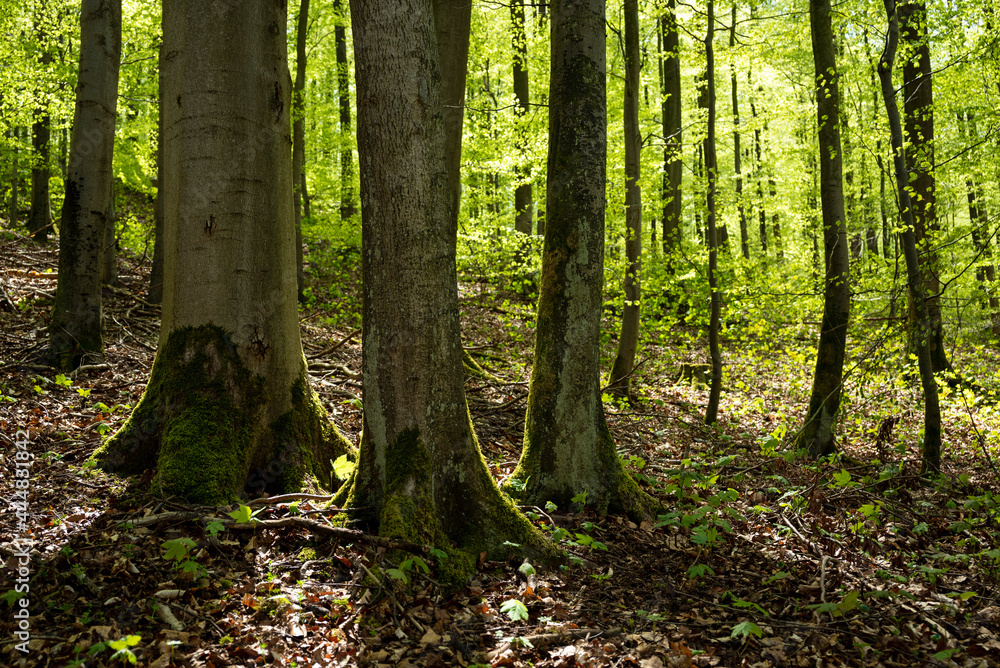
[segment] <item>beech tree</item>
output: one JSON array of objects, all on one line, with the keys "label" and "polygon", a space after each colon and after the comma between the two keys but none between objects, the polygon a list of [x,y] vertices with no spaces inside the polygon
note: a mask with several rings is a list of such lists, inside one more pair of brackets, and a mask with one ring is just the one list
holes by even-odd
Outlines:
[{"label": "beech tree", "polygon": [[604,266],[606,126],[605,4],[603,0],[555,0],[551,5],[551,67],[549,97],[549,141],[547,179],[547,206],[533,368],[530,381],[523,451],[510,485],[526,503],[541,505],[549,500],[564,508],[572,507],[572,499],[581,493],[598,512],[621,511],[636,519],[649,516],[654,503],[625,471],[606,423],[600,391],[600,328]]},{"label": "beech tree", "polygon": [[55,365],[63,369],[74,369],[85,355],[102,357],[102,271],[107,231],[112,224],[109,196],[112,190],[112,161],[118,93],[118,69],[122,46],[121,29],[122,17],[121,0],[84,0],[81,9],[81,50],[76,103],[60,228],[59,276],[50,330],[50,354]]},{"label": "beech tree", "polygon": [[822,211],[825,269],[823,314],[810,402],[804,425],[799,435],[799,443],[813,456],[829,454],[835,450],[835,426],[840,404],[850,305],[849,258],[843,188],[842,156],[839,121],[840,94],[832,25],[830,0],[810,0],[810,19],[815,73],[820,173],[820,198]]},{"label": "beech tree", "polygon": [[163,13],[164,173],[164,297],[159,346],[145,393],[124,427],[94,454],[104,470],[131,473],[156,466],[158,491],[204,504],[226,504],[244,493],[295,491],[314,485],[332,486],[332,461],[350,447],[334,428],[309,383],[298,330],[291,172],[290,78],[287,65],[285,4],[252,0],[235,5],[221,0],[179,0],[165,4]]},{"label": "beech tree", "polygon": [[661,119],[664,142],[663,153],[663,187],[662,240],[665,259],[679,247],[681,231],[682,205],[682,112],[680,53],[677,20],[676,0],[668,0],[665,9],[658,21],[659,37],[661,44]]},{"label": "beech tree", "polygon": [[717,209],[716,202],[718,177],[716,143],[716,101],[714,43],[715,25],[714,0],[707,0],[707,31],[705,39],[706,64],[705,79],[705,101],[707,108],[707,131],[703,142],[706,179],[706,232],[708,251],[708,264],[707,271],[710,294],[709,346],[712,372],[710,391],[704,420],[707,425],[713,425],[717,419],[722,383],[723,364],[720,343],[721,311],[721,295],[718,283],[718,248],[721,236],[717,232]]},{"label": "beech tree", "polygon": [[434,30],[455,20],[454,16],[436,16],[435,12],[465,11],[449,2],[426,0],[351,0],[359,106],[357,119],[361,177],[362,223],[364,426],[357,468],[352,485],[344,494],[347,505],[370,508],[366,516],[380,534],[459,550],[448,561],[457,581],[468,575],[480,551],[499,556],[509,552],[511,541],[532,552],[552,557],[555,550],[497,488],[480,453],[465,399],[455,257],[457,232],[446,155],[446,126],[438,34]]}]

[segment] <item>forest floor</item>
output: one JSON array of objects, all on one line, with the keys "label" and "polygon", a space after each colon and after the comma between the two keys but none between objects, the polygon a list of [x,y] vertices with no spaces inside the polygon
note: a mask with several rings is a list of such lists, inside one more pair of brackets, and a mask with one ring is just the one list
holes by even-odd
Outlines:
[{"label": "forest floor", "polygon": [[[216,520],[248,508],[199,508],[149,495],[153,473],[127,481],[103,474],[87,460],[104,436],[120,426],[141,395],[155,354],[159,309],[144,302],[146,262],[126,255],[120,258],[121,286],[105,291],[106,360],[66,377],[39,365],[56,284],[57,252],[6,232],[0,243],[0,494],[6,503],[0,521],[0,666],[446,666],[895,666],[1000,666],[1000,563],[996,455],[977,427],[978,406],[962,408],[968,397],[946,397],[944,477],[932,483],[918,476],[919,393],[908,383],[885,416],[854,407],[845,420],[844,456],[809,462],[788,449],[784,425],[802,420],[809,381],[808,363],[768,347],[728,341],[726,389],[718,429],[700,424],[706,391],[676,378],[678,363],[702,360],[701,347],[673,348],[674,338],[689,340],[681,325],[666,328],[668,336],[644,344],[644,361],[633,379],[642,396],[634,405],[606,402],[608,420],[624,460],[642,485],[676,511],[640,526],[618,516],[598,517],[584,506],[525,510],[568,551],[568,567],[546,572],[521,563],[481,561],[476,577],[460,591],[446,591],[434,581],[433,560],[398,562],[360,535],[353,542],[326,537],[305,525],[226,530]],[[532,338],[532,302],[482,281],[464,281],[461,288],[465,344],[491,377],[469,375],[466,392],[485,456],[498,480],[510,473],[519,457]],[[309,256],[319,277],[302,316],[303,340],[316,388],[340,429],[356,441],[360,428],[358,251],[323,245]],[[306,516],[317,526],[332,512],[315,499],[248,500],[259,521]],[[15,477],[18,431],[31,460],[25,528],[18,527]],[[19,568],[30,584],[27,645],[18,636]]]}]

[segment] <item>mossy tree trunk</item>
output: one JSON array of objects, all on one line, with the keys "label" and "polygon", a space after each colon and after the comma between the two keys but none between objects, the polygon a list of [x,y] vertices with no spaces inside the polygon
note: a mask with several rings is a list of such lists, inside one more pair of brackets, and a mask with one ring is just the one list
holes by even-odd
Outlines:
[{"label": "mossy tree trunk", "polygon": [[482,550],[499,557],[509,551],[506,540],[551,557],[553,548],[497,488],[480,453],[465,399],[456,274],[456,229],[446,153],[446,128],[434,10],[452,11],[452,6],[430,0],[357,0],[351,2],[358,95],[358,135],[361,176],[362,221],[364,428],[356,475],[346,503],[372,508],[369,518],[382,535],[448,547],[453,543],[464,556],[448,562],[468,574],[474,559]]},{"label": "mossy tree trunk", "polygon": [[540,505],[550,500],[566,510],[572,507],[572,498],[581,493],[598,512],[623,511],[635,518],[649,516],[651,502],[624,469],[605,421],[600,388],[600,335],[604,258],[606,115],[605,4],[603,0],[558,0],[551,5],[551,69],[549,95],[549,144],[547,178],[547,222],[544,240],[534,362],[530,383],[523,453],[512,478],[525,484],[519,495],[526,502]]},{"label": "mossy tree trunk", "polygon": [[679,57],[679,38],[676,13],[676,0],[668,0],[664,12],[659,19],[659,28],[662,45],[663,79],[663,88],[661,92],[661,120],[664,137],[664,151],[662,240],[664,256],[670,264],[670,255],[680,246],[682,207],[682,159],[683,155],[682,126],[681,71]]},{"label": "mossy tree trunk", "polygon": [[931,346],[933,333],[931,316],[924,291],[926,284],[922,275],[918,257],[914,215],[910,195],[910,177],[904,147],[903,132],[892,79],[893,67],[899,36],[899,26],[895,0],[884,0],[888,24],[885,47],[879,62],[879,80],[890,128],[894,170],[900,211],[904,226],[900,236],[906,264],[909,300],[916,310],[916,341],[918,362],[925,403],[924,438],[922,452],[922,473],[937,473],[940,469],[941,423],[938,392],[932,364]]},{"label": "mossy tree trunk", "polygon": [[348,450],[309,385],[298,329],[291,177],[290,88],[286,49],[286,11],[283,4],[259,0],[234,5],[224,0],[178,0],[164,6],[164,214],[164,297],[159,349],[144,396],[123,428],[94,455],[105,470],[133,473],[155,466],[157,492],[207,504],[228,503],[244,493],[297,491],[314,483],[333,485],[331,460]]},{"label": "mossy tree trunk", "polygon": [[[929,44],[929,30],[926,5],[923,0],[914,0],[898,3],[900,37],[906,50],[903,60],[904,130],[907,163],[910,170],[910,194],[918,254],[930,325],[930,351],[932,367],[935,372],[951,370],[943,340],[943,327],[940,297],[941,286],[939,278],[940,266],[936,248],[939,225],[937,217],[934,154],[933,80]],[[911,329],[914,337],[929,336],[919,331],[917,309],[911,304]]]},{"label": "mossy tree trunk", "polygon": [[625,171],[626,186],[625,205],[626,209],[625,246],[627,266],[624,287],[625,301],[616,357],[610,375],[609,384],[617,395],[627,397],[632,397],[631,381],[637,353],[640,323],[642,224],[642,205],[639,181],[641,174],[641,146],[642,140],[639,124],[639,90],[640,82],[639,17],[637,0],[625,0],[624,7],[626,73],[624,108]]},{"label": "mossy tree trunk", "polygon": [[849,261],[843,183],[843,168],[839,121],[839,84],[831,20],[831,0],[810,0],[810,15],[816,85],[821,202],[825,260],[824,309],[809,409],[797,442],[813,457],[830,454],[836,450],[835,426],[841,395],[850,304]]},{"label": "mossy tree trunk", "polygon": [[60,229],[59,270],[55,302],[50,329],[50,355],[54,364],[65,370],[74,369],[87,355],[99,358],[103,355],[101,273],[103,264],[109,193],[112,189],[112,160],[115,132],[119,62],[121,54],[122,0],[84,0],[81,10],[81,40],[79,73],[73,127]]}]

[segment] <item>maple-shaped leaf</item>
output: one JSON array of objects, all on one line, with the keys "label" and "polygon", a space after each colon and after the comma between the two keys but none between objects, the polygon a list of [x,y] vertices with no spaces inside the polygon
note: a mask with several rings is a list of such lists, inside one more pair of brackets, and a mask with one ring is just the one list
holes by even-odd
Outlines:
[{"label": "maple-shaped leaf", "polygon": [[529,617],[527,608],[522,602],[516,599],[509,599],[501,604],[501,611],[506,614],[513,621],[526,621]]},{"label": "maple-shaped leaf", "polygon": [[731,634],[731,638],[737,638],[735,637],[745,638],[750,635],[761,637],[763,633],[760,627],[754,623],[749,621],[744,621],[733,627]]},{"label": "maple-shaped leaf", "polygon": [[175,539],[163,542],[164,554],[164,558],[170,560],[179,561],[186,559],[191,549],[195,547],[196,543],[190,538],[186,537]]}]

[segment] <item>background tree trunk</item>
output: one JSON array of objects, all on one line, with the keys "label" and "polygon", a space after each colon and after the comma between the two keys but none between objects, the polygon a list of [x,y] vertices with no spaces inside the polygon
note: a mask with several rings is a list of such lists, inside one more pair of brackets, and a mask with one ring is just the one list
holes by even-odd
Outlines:
[{"label": "background tree trunk", "polygon": [[[43,100],[44,93],[37,91],[38,100],[34,113],[32,128],[32,147],[33,151],[31,177],[31,207],[27,224],[28,231],[35,241],[45,244],[52,222],[49,182],[50,174],[50,145],[51,121],[47,100]],[[52,62],[52,55],[48,43],[49,37],[43,27],[45,18],[40,21],[36,18],[35,30],[41,52],[38,60],[43,69]],[[37,11],[43,14],[48,11],[48,3],[43,1],[39,5]]]},{"label": "background tree trunk", "polygon": [[112,177],[105,202],[106,209],[103,248],[103,258],[100,271],[102,285],[116,286],[119,284],[117,265],[117,215],[115,202],[114,179]]},{"label": "background tree trunk", "polygon": [[888,23],[885,48],[879,62],[879,79],[889,122],[894,167],[900,210],[904,225],[900,237],[906,263],[909,297],[916,310],[916,339],[918,363],[924,395],[925,405],[924,437],[922,452],[922,473],[937,473],[940,469],[941,425],[938,393],[932,365],[931,344],[933,332],[928,305],[924,291],[926,285],[919,266],[913,209],[910,199],[910,181],[904,148],[903,133],[892,80],[893,65],[899,37],[899,31],[895,0],[884,0]]},{"label": "background tree trunk", "polygon": [[[104,263],[109,207],[109,195],[112,191],[112,166],[122,40],[121,34],[122,16],[121,0],[83,0],[81,11],[81,46],[73,129],[60,228],[59,269],[56,296],[50,329],[50,355],[57,366],[65,370],[76,368],[87,354],[99,359],[103,356],[101,275]],[[111,221],[112,241],[115,230]]]},{"label": "background tree trunk", "polygon": [[[340,153],[340,169],[341,197],[340,212],[341,220],[348,220],[357,213],[356,195],[354,189],[354,177],[353,150],[351,146],[352,123],[349,85],[350,75],[347,56],[346,19],[342,0],[334,0],[334,11],[337,16],[337,23],[335,27],[339,115],[341,139],[342,143]],[[308,197],[303,180],[302,193],[308,202]]]},{"label": "background tree trunk", "polygon": [[229,503],[243,493],[296,491],[318,479],[322,485],[333,485],[331,461],[350,447],[329,421],[308,380],[298,329],[291,171],[290,100],[284,5],[266,0],[248,0],[235,5],[225,0],[180,0],[164,4],[164,88],[165,280],[160,342],[146,392],[125,426],[94,455],[106,470],[133,472],[156,466],[158,492],[208,504]]},{"label": "background tree trunk", "polygon": [[624,114],[626,235],[625,246],[627,266],[624,282],[625,301],[617,352],[608,383],[621,396],[631,397],[631,375],[634,368],[638,345],[640,322],[642,211],[641,190],[639,182],[641,175],[641,146],[642,140],[639,124],[639,100],[640,68],[638,0],[624,0],[625,59],[626,63]]},{"label": "background tree trunk", "polygon": [[[520,121],[518,132],[519,159],[524,160],[524,143],[521,137],[526,116],[529,111],[530,98],[526,25],[525,21],[524,0],[512,0],[511,6],[514,56],[513,63],[513,88],[518,104],[516,112]],[[531,175],[530,168],[521,164],[516,171],[519,182],[515,190],[515,229],[525,234],[531,234],[533,226],[533,187],[529,180]]]},{"label": "background tree trunk", "polygon": [[434,12],[467,11],[468,3],[461,7],[428,0],[357,0],[351,1],[358,99],[358,141],[361,171],[362,221],[364,428],[356,478],[346,504],[369,507],[380,534],[431,544],[447,549],[452,540],[466,556],[449,558],[449,564],[467,576],[481,551],[497,556],[510,552],[504,541],[514,541],[527,550],[552,555],[552,547],[498,490],[480,453],[465,399],[457,288],[454,202],[445,150],[450,115],[444,111],[435,18],[439,30],[457,17],[434,16]]},{"label": "background tree trunk", "polygon": [[[738,81],[735,64],[731,72],[731,94],[733,118],[734,164],[736,201],[740,226],[741,253],[745,259],[750,260],[747,218],[745,204],[743,197],[743,178],[741,168],[741,142],[738,85]],[[736,39],[737,4],[734,0],[732,7],[729,44],[731,50],[735,49]]]},{"label": "background tree trunk", "polygon": [[301,0],[297,20],[296,43],[296,71],[292,93],[292,170],[296,260],[297,293],[299,301],[304,301],[305,280],[302,238],[302,215],[303,193],[305,182],[304,162],[305,116],[305,83],[307,60],[307,51],[306,47],[309,19],[309,0]]},{"label": "background tree trunk", "polygon": [[[907,151],[906,161],[911,171],[910,181],[912,212],[922,278],[930,323],[930,350],[932,367],[935,372],[951,369],[943,339],[943,325],[939,293],[941,289],[939,277],[940,265],[935,247],[939,226],[937,218],[934,166],[934,134],[933,93],[926,4],[920,0],[899,3],[897,8],[901,39],[908,52],[903,60],[904,134]],[[915,329],[918,316],[911,304],[911,327]],[[925,336],[915,330],[913,336]]]},{"label": "background tree trunk", "polygon": [[840,94],[831,18],[831,0],[810,0],[809,8],[815,73],[820,173],[820,197],[822,210],[825,268],[824,310],[820,333],[810,404],[798,442],[813,457],[830,454],[836,450],[835,427],[840,404],[850,306],[849,259],[843,185],[843,168],[839,121]]},{"label": "background tree trunk", "polygon": [[543,252],[534,359],[530,383],[523,452],[511,479],[525,483],[519,495],[529,505],[551,501],[565,509],[572,507],[571,499],[581,493],[598,512],[623,511],[636,518],[649,515],[648,498],[624,470],[605,421],[600,388],[600,331],[603,279],[606,162],[605,7],[603,0],[557,0],[551,4],[551,67],[549,97],[549,145],[547,179],[547,221]]},{"label": "background tree trunk", "polygon": [[676,0],[667,0],[665,12],[658,19],[663,48],[663,83],[661,113],[664,139],[663,212],[662,235],[663,252],[669,266],[671,253],[679,247],[680,241],[682,213],[682,117],[681,72],[679,58],[679,40],[676,15]]}]

